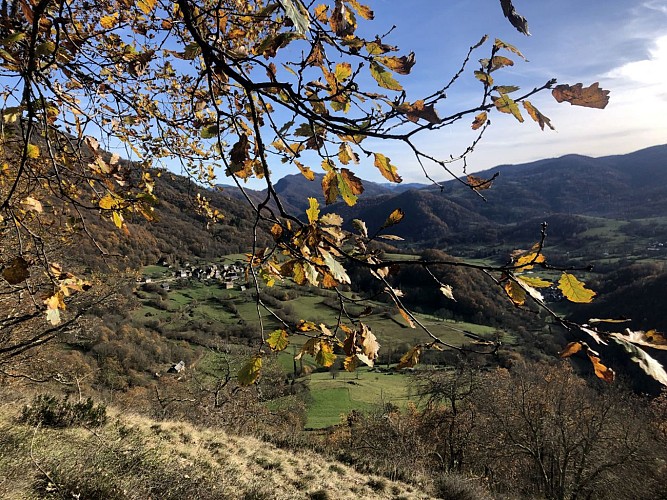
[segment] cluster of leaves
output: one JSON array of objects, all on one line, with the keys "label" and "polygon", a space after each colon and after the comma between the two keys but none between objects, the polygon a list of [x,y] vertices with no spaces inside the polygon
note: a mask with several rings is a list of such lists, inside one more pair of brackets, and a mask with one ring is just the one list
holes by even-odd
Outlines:
[{"label": "cluster of leaves", "polygon": [[[382,36],[360,37],[359,21],[374,19],[373,10],[355,0],[330,0],[306,5],[299,0],[140,1],[134,6],[122,0],[91,2],[80,0],[12,1],[0,10],[0,67],[3,79],[0,196],[3,247],[2,276],[10,294],[29,293],[36,308],[56,327],[71,295],[85,290],[89,284],[53,263],[57,246],[87,232],[86,213],[96,213],[126,232],[128,215],[153,219],[155,172],[151,167],[177,162],[201,183],[213,184],[222,172],[241,188],[252,177],[266,182],[267,196],[258,203],[241,190],[255,214],[253,233],[264,223],[271,228],[274,245],[260,249],[256,237],[248,264],[261,306],[259,288],[281,279],[339,290],[340,314],[333,328],[307,321],[287,326],[267,338],[270,349],[278,349],[292,332],[310,336],[303,349],[326,367],[335,360],[335,345],[345,354],[345,368],[352,369],[358,361],[372,364],[379,347],[367,326],[346,314],[343,287],[351,283],[346,264],[363,265],[383,287],[409,326],[424,328],[432,338],[431,344],[414,346],[399,363],[402,368],[416,364],[423,349],[450,347],[422,326],[386,280],[395,263],[380,259],[372,244],[378,239],[399,239],[382,231],[402,220],[403,212],[397,208],[372,235],[363,221],[354,221],[355,233],[342,230],[343,218],[333,213],[321,215],[317,202],[311,199],[305,220],[285,210],[273,184],[271,166],[279,160],[312,181],[317,164],[324,174],[321,186],[327,206],[340,199],[353,206],[365,188],[354,171],[366,157],[388,182],[401,183],[399,169],[376,145],[383,140],[404,144],[429,178],[427,166],[450,171],[450,162],[466,158],[490,125],[490,113],[507,113],[524,122],[519,103],[540,128],[555,128],[528,98],[550,88],[556,101],[597,108],[605,107],[609,94],[596,85],[557,85],[553,79],[520,95],[518,85],[497,84],[498,72],[514,66],[513,56],[526,59],[517,48],[496,38],[474,74],[482,85],[479,105],[444,115],[441,106],[469,64],[473,52],[487,45],[487,35],[470,48],[454,77],[428,95],[410,99],[400,80],[411,72],[416,60],[414,53],[403,55]],[[541,303],[538,288],[548,283],[521,273],[544,261],[540,246],[515,256],[511,265],[498,268],[478,266],[487,273],[500,273],[496,280],[517,307],[529,296]],[[422,149],[416,139],[425,132],[439,130],[470,116],[474,137],[462,156],[441,159]],[[573,274],[563,273],[558,286],[569,300],[586,303],[593,296]],[[263,363],[261,350],[245,366],[239,375],[244,384],[256,381]],[[215,223],[224,216],[200,193],[195,210]],[[500,1],[504,13],[516,28],[527,33],[527,24],[508,1]],[[491,187],[493,179],[455,178],[478,194]],[[119,154],[104,153],[101,146],[123,149],[132,162],[121,161]],[[455,290],[435,279],[443,295],[453,299]],[[37,267],[48,277],[37,287]]]}]

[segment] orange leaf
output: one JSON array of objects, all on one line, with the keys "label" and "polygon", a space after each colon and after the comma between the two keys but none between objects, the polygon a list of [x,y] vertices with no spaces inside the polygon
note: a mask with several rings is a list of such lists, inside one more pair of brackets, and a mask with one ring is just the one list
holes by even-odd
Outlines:
[{"label": "orange leaf", "polygon": [[578,352],[582,349],[582,344],[579,342],[570,342],[565,348],[559,355],[562,359],[563,358],[569,357]]},{"label": "orange leaf", "polygon": [[472,130],[476,130],[483,126],[487,121],[487,114],[486,112],[482,112],[475,117],[475,119],[472,124]]},{"label": "orange leaf", "polygon": [[589,351],[588,356],[594,368],[595,374],[597,377],[607,382],[613,382],[615,375],[614,371],[610,368],[607,367],[600,362],[600,357],[596,356]]}]

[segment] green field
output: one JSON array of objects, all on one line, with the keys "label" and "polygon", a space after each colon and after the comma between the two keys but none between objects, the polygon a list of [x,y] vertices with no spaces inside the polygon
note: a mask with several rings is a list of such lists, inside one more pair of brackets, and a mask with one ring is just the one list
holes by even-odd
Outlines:
[{"label": "green field", "polygon": [[416,398],[410,394],[411,376],[395,372],[381,372],[371,371],[367,368],[362,368],[353,373],[337,372],[334,380],[332,373],[324,372],[318,372],[307,376],[311,398],[307,405],[307,421],[306,426],[310,428],[321,428],[340,423],[341,417],[353,410],[362,411],[369,411],[388,403],[401,407],[405,407],[409,401],[417,402]]},{"label": "green field", "polygon": [[[233,331],[241,325],[253,331],[256,340],[259,336],[259,324],[257,307],[254,298],[254,290],[226,289],[219,282],[181,281],[167,277],[165,268],[158,266],[148,266],[144,274],[154,279],[153,283],[140,286],[137,292],[142,306],[133,313],[135,321],[154,327],[156,321],[163,332],[173,332],[178,335],[198,335],[206,326],[209,341],[214,335],[225,339],[225,332]],[[403,408],[409,401],[415,401],[410,392],[411,375],[398,372],[374,370],[364,366],[353,373],[342,371],[319,370],[312,356],[304,355],[296,368],[308,373],[300,378],[310,387],[307,402],[307,427],[320,428],[339,423],[341,416],[353,410],[369,411],[388,402]],[[284,283],[266,291],[271,295],[272,309],[289,313],[290,324],[302,319],[334,328],[337,316],[331,302],[336,296],[332,291],[298,288],[299,296],[295,298],[295,289]],[[384,303],[369,301],[372,312],[363,318],[363,322],[371,328],[382,347],[382,352],[402,354],[413,345],[433,340],[420,328],[411,329],[394,308]],[[463,322],[456,322],[425,314],[415,314],[416,318],[442,341],[457,346],[466,341],[463,331],[491,336],[497,333],[495,328]],[[290,334],[288,348],[277,354],[275,359],[279,367],[288,375],[294,372],[294,358],[307,338]],[[227,335],[227,345],[235,354],[225,355],[225,360],[235,372],[245,359],[247,349]],[[220,368],[222,360],[212,351],[200,357],[198,368],[203,374],[215,375]],[[265,310],[260,309],[264,335],[282,325]],[[347,309],[352,314],[359,314],[364,307],[352,304]],[[164,279],[169,281],[170,290],[159,288]],[[511,343],[514,338],[503,333],[504,342]]]}]

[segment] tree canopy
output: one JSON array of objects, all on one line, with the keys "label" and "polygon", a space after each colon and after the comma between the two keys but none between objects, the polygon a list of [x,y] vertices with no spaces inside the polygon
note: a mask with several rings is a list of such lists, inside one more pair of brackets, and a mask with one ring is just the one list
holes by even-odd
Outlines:
[{"label": "tree canopy", "polygon": [[[282,280],[339,290],[340,312],[333,326],[304,321],[261,334],[264,349],[283,350],[294,333],[309,337],[300,354],[312,354],[321,365],[330,366],[343,352],[345,368],[352,370],[359,363],[372,364],[381,346],[365,323],[346,314],[345,305],[353,299],[341,288],[350,282],[349,265],[361,266],[379,281],[407,323],[430,333],[431,342],[414,346],[403,357],[399,366],[414,366],[424,349],[452,347],[431,333],[403,304],[400,293],[386,281],[396,263],[383,258],[372,244],[399,239],[386,232],[405,218],[400,206],[391,212],[381,226],[369,228],[363,221],[353,220],[354,231],[344,230],[341,216],[325,213],[313,197],[304,215],[287,211],[274,187],[273,166],[281,163],[313,181],[318,170],[324,173],[321,187],[327,205],[340,200],[353,206],[364,190],[359,169],[370,163],[390,183],[401,183],[400,169],[383,150],[383,143],[400,143],[409,149],[429,180],[427,165],[436,165],[482,198],[494,179],[455,175],[449,165],[465,159],[482,138],[494,113],[511,114],[519,123],[529,116],[542,130],[555,127],[532,101],[547,89],[558,102],[604,109],[610,93],[595,84],[558,84],[551,77],[527,90],[504,82],[515,61],[525,59],[519,48],[486,35],[462,54],[461,67],[438,87],[421,96],[409,96],[401,84],[418,60],[414,53],[403,54],[391,42],[391,33],[363,37],[361,26],[375,18],[372,10],[356,0],[305,2],[301,0],[140,0],[136,3],[123,0],[4,0],[0,9],[0,79],[2,86],[0,201],[0,234],[2,238],[2,299],[9,312],[1,326],[15,328],[25,319],[45,318],[46,331],[17,343],[8,335],[6,353],[41,342],[76,316],[65,308],[92,285],[86,276],[77,277],[56,260],[58,246],[83,236],[95,240],[86,227],[91,214],[97,214],[124,231],[128,217],[153,218],[155,178],[162,168],[179,166],[201,184],[213,186],[224,176],[240,187],[254,213],[254,233],[266,228],[274,238],[271,247],[259,247],[256,238],[247,266],[257,289]],[[516,252],[506,266],[494,267],[455,261],[413,261],[408,264],[425,268],[435,264],[474,267],[492,277],[514,305],[536,304],[583,339],[564,351],[568,355],[583,348],[599,376],[610,380],[612,373],[583,340],[623,342],[636,357],[636,336],[612,336],[562,320],[546,306],[538,290],[553,283],[526,272],[533,268],[548,268],[543,251],[545,228],[533,248]],[[462,155],[441,158],[421,146],[417,138],[462,120],[470,121],[471,142]],[[451,91],[470,71],[479,82],[479,104],[469,107],[449,103]],[[571,302],[589,302],[594,295],[569,269],[564,269],[556,285]],[[243,384],[253,383],[260,374],[263,352],[261,347],[238,375]],[[509,1],[501,0],[502,12],[519,31],[528,34],[527,22]],[[204,196],[196,196],[196,210],[215,223],[225,216]],[[258,202],[243,192],[244,180],[261,179],[267,187],[266,197]],[[453,300],[457,291],[429,272],[440,292]],[[667,376],[661,366],[653,375],[665,384]],[[482,349],[492,353],[498,346],[491,342]]]}]

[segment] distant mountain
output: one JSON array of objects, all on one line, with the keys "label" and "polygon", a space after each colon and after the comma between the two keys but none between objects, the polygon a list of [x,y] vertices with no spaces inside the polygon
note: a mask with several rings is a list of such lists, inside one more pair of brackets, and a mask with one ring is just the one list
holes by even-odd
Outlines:
[{"label": "distant mountain", "polygon": [[600,217],[625,220],[667,215],[667,145],[649,148],[629,154],[597,158],[575,155],[571,155],[519,165],[503,165],[474,175],[488,179],[499,173],[491,189],[482,192],[486,201],[456,181],[446,182],[442,189],[428,187],[361,200],[354,208],[338,204],[330,209],[342,214],[346,219],[359,218],[366,221],[370,227],[378,227],[392,209],[401,208],[406,212],[404,224],[391,228],[393,232],[423,246],[429,246],[435,243],[490,243],[510,236],[523,239],[519,225],[530,225],[533,231],[531,239],[535,239],[535,228],[544,220],[554,221],[556,232],[567,234],[569,228],[585,230],[581,217]]}]

